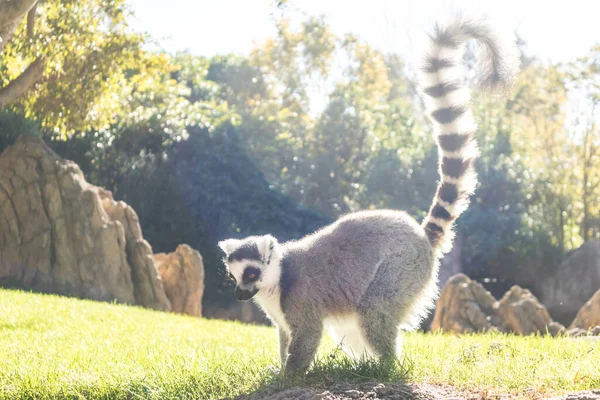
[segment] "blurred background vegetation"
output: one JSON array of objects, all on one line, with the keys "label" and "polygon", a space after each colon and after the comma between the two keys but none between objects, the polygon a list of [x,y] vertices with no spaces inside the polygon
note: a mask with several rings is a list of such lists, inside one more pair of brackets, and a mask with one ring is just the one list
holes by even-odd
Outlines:
[{"label": "blurred background vegetation", "polygon": [[[394,54],[383,54],[354,35],[334,35],[325,17],[311,16],[299,21],[286,19],[286,1],[273,4],[276,33],[246,56],[226,54],[206,58],[187,53],[169,54],[147,50],[153,39],[129,28],[130,11],[124,0],[45,1],[40,3],[10,31],[0,19],[0,151],[13,142],[18,134],[40,135],[62,156],[78,163],[89,182],[112,190],[116,199],[125,201],[137,211],[145,236],[156,252],[171,251],[180,243],[189,243],[203,254],[207,275],[204,303],[212,307],[232,300],[215,243],[225,237],[272,232],[282,240],[297,238],[352,210],[387,207],[405,210],[418,219],[425,215],[437,182],[437,152],[416,85],[414,69]],[[473,101],[481,152],[477,165],[480,182],[471,207],[457,222],[462,270],[476,279],[489,278],[534,289],[537,277],[554,269],[567,252],[600,235],[600,131],[598,115],[600,96],[600,47],[594,47],[585,57],[560,64],[543,63],[525,51],[522,72],[511,99],[495,98],[476,92]],[[316,85],[327,89],[326,107],[315,112],[309,96]],[[464,59],[467,69],[474,64],[471,50]]]}]

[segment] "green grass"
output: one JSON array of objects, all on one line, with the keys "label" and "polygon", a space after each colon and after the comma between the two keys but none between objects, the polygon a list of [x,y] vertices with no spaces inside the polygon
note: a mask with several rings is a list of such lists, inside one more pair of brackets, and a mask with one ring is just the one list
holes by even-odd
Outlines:
[{"label": "green grass", "polygon": [[462,336],[414,333],[405,336],[405,359],[394,368],[373,363],[353,363],[341,355],[329,339],[320,349],[318,365],[308,376],[285,380],[277,376],[276,334],[273,328],[194,318],[117,305],[0,289],[0,398],[103,398],[107,399],[168,398],[219,398],[252,392],[268,385],[326,385],[343,381],[400,381],[448,385],[467,390],[521,393],[531,390],[540,393],[556,393],[600,387],[600,343],[596,341],[510,336],[497,334]]}]

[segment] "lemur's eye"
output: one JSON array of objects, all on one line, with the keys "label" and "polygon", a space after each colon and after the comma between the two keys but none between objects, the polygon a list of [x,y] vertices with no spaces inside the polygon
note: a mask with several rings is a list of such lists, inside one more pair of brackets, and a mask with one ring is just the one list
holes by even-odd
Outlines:
[{"label": "lemur's eye", "polygon": [[250,266],[245,269],[245,270],[242,278],[244,283],[250,283],[255,281],[259,278],[260,274],[260,270],[257,268]]}]

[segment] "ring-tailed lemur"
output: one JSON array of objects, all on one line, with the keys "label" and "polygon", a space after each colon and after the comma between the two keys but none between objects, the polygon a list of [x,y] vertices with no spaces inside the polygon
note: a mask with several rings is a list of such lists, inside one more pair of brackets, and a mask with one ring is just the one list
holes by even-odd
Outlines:
[{"label": "ring-tailed lemur", "polygon": [[356,212],[344,216],[332,224],[300,240],[280,244],[271,235],[225,240],[218,243],[226,254],[225,263],[236,281],[235,297],[244,302],[254,297],[278,329],[281,365],[284,372],[304,371],[314,358],[325,325],[335,338],[342,341],[342,347],[350,356],[394,357],[400,349],[399,332],[401,325],[415,326],[433,305],[437,293],[438,259],[451,247],[453,222],[467,207],[476,183],[473,162],[478,153],[474,137],[476,125],[469,106],[470,92],[463,81],[463,65],[464,43],[471,38],[476,39],[484,50],[480,53],[481,84],[488,87],[507,86],[518,71],[519,63],[513,36],[505,42],[486,25],[476,21],[459,19],[445,27],[435,26],[423,68],[422,87],[427,98],[427,107],[435,127],[440,156],[439,161],[440,182],[431,209],[421,225],[402,211],[385,210]]}]

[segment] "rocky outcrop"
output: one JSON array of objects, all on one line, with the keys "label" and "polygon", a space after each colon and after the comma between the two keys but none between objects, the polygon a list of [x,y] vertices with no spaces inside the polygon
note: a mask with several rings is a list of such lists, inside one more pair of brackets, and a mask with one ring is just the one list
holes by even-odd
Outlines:
[{"label": "rocky outcrop", "polygon": [[570,328],[569,330],[565,331],[565,335],[568,336],[577,338],[580,337],[600,336],[600,326],[596,326],[593,328],[587,329],[583,329],[575,327],[576,328]]},{"label": "rocky outcrop", "polygon": [[548,333],[554,336],[564,332],[564,327],[560,324],[553,321],[545,307],[533,296],[529,290],[514,286],[498,301],[477,282],[473,281],[463,274],[458,274],[449,279],[439,298],[431,328],[435,330],[458,333],[466,333],[492,331],[511,332],[524,335],[539,333],[543,334]]},{"label": "rocky outcrop", "polygon": [[461,333],[469,333],[496,330],[502,325],[497,312],[496,299],[479,283],[471,280],[465,275],[461,273],[450,278],[442,291],[437,303],[435,314],[431,326],[431,331],[440,330]]},{"label": "rocky outcrop", "polygon": [[[546,333],[546,331],[554,321],[551,318],[545,306],[541,304],[531,292],[518,286],[513,286],[503,297],[498,303],[497,311],[506,330],[523,335],[528,335],[536,333]],[[552,325],[553,330],[557,329],[560,330],[560,327]]]},{"label": "rocky outcrop", "polygon": [[150,246],[143,240],[135,212],[123,203],[113,201],[109,193],[86,182],[80,169],[75,163],[62,159],[49,149],[41,139],[22,135],[0,155],[0,285],[99,300],[136,304],[160,310],[169,310],[170,306],[152,260]]},{"label": "rocky outcrop", "polygon": [[570,324],[570,329],[577,328],[585,330],[593,329],[595,327],[600,327],[600,290],[598,290],[583,306],[579,311],[576,316],[571,325]]},{"label": "rocky outcrop", "polygon": [[131,268],[131,275],[134,285],[134,294],[137,304],[160,310],[170,310],[169,301],[164,291],[156,266],[155,268],[152,249],[149,243],[143,239],[138,217],[134,210],[123,201],[115,201],[110,191],[98,187],[97,190],[102,201],[102,205],[108,216],[112,220],[120,223],[123,227],[125,235],[127,261]]},{"label": "rocky outcrop", "polygon": [[165,253],[155,254],[154,259],[160,275],[167,296],[171,304],[171,308],[173,312],[181,313],[200,317],[202,314],[202,297],[204,290],[204,268],[202,258],[199,252],[186,245],[180,245],[174,252],[166,254]]},{"label": "rocky outcrop", "polygon": [[580,309],[600,288],[600,242],[594,241],[589,241],[569,254],[553,273],[544,279],[538,289],[540,298],[554,319],[566,325],[571,323]]}]

